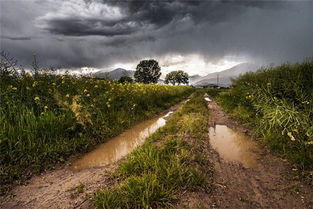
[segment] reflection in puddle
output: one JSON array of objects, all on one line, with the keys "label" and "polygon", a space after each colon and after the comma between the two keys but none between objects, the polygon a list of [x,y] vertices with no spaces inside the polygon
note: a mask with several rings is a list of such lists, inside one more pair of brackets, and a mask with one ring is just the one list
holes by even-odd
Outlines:
[{"label": "reflection in puddle", "polygon": [[204,97],[204,100],[209,102],[213,101],[208,97]]},{"label": "reflection in puddle", "polygon": [[168,112],[165,116],[158,118],[150,120],[145,121],[136,125],[130,129],[124,132],[118,136],[111,139],[107,142],[101,145],[93,151],[85,155],[80,159],[74,162],[71,168],[73,170],[80,170],[93,167],[101,167],[112,163],[118,160],[132,152],[135,148],[143,143],[147,137],[154,133],[156,130],[165,125],[167,118],[174,112]]},{"label": "reflection in puddle", "polygon": [[213,127],[210,127],[209,131],[210,143],[212,146],[219,154],[222,158],[228,161],[234,161],[242,163],[244,167],[249,168],[257,166],[257,154],[259,150],[256,143],[252,141],[246,136],[231,129],[224,125],[217,125]]}]

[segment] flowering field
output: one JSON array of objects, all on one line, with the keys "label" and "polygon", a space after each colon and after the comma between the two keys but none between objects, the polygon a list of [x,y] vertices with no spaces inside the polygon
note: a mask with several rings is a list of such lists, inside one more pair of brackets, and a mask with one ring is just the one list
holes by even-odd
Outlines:
[{"label": "flowering field", "polygon": [[192,89],[186,86],[170,86],[151,84],[141,84],[119,83],[111,81],[98,80],[88,77],[75,77],[67,75],[59,76],[48,74],[40,74],[33,76],[27,73],[20,75],[12,73],[7,73],[1,68],[0,73],[0,171],[1,180],[0,184],[3,185],[28,176],[35,171],[40,171],[58,162],[62,162],[69,155],[78,152],[87,150],[94,145],[100,143],[124,130],[140,120],[146,119],[178,102],[191,93]]}]

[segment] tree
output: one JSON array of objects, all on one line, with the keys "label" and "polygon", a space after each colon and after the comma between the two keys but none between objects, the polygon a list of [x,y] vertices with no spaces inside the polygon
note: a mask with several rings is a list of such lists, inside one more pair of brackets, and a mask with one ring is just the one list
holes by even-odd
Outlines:
[{"label": "tree", "polygon": [[167,74],[165,80],[165,82],[166,84],[171,83],[173,85],[175,85],[177,83],[178,85],[183,84],[188,84],[189,82],[189,78],[188,74],[181,70],[177,70],[179,71],[173,71]]},{"label": "tree", "polygon": [[133,79],[131,77],[127,76],[124,76],[120,77],[121,78],[117,81],[120,83],[124,83],[128,82],[129,83],[133,83]]},{"label": "tree", "polygon": [[134,75],[135,79],[136,82],[147,83],[157,83],[159,78],[161,75],[161,69],[157,61],[152,59],[150,60],[143,60],[137,65],[136,70]]}]

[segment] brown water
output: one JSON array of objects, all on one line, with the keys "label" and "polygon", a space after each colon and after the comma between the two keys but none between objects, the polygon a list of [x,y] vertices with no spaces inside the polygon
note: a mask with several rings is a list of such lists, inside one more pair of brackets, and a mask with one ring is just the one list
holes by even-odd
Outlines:
[{"label": "brown water", "polygon": [[107,142],[101,145],[97,148],[76,161],[75,161],[71,167],[72,170],[80,170],[95,167],[101,167],[112,163],[117,161],[132,152],[135,148],[143,143],[147,137],[154,133],[158,129],[166,124],[167,118],[174,112],[168,112],[167,114],[161,117],[145,121],[136,125],[130,129],[124,132],[118,136],[111,139]]},{"label": "brown water", "polygon": [[246,136],[231,129],[224,125],[215,125],[214,127],[210,127],[209,131],[210,143],[212,146],[219,154],[223,159],[229,161],[233,161],[241,163],[244,167],[249,168],[257,167],[257,160],[259,149],[256,143],[252,141]]}]

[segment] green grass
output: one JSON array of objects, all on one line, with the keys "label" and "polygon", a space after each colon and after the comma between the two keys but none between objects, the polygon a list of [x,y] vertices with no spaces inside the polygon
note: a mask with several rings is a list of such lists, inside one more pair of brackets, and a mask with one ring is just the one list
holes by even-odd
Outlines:
[{"label": "green grass", "polygon": [[165,126],[148,138],[146,143],[129,155],[125,162],[120,165],[118,170],[114,173],[112,178],[119,182],[110,188],[98,191],[95,196],[94,201],[97,208],[171,208],[179,198],[183,191],[210,191],[211,176],[212,172],[208,159],[203,153],[201,149],[201,141],[207,139],[208,111],[206,102],[203,99],[203,91],[195,93],[193,97],[178,112],[174,113]]},{"label": "green grass", "polygon": [[90,77],[76,77],[68,75],[59,76],[47,73],[43,73],[33,76],[27,73],[18,74],[15,69],[1,62],[0,67],[0,187],[0,193],[5,191],[5,187],[13,182],[18,182],[36,173],[52,167],[57,163],[64,162],[67,157],[73,154],[84,152],[114,136],[133,125],[137,122],[148,118],[166,109],[187,97],[194,90],[187,86],[168,86],[152,84],[140,84],[120,83],[112,81],[100,80]]},{"label": "green grass", "polygon": [[304,61],[306,62],[295,64],[285,64],[281,66],[273,68],[265,68],[253,73],[248,73],[235,80],[231,89],[219,93],[217,99],[220,105],[235,118],[253,130],[255,134],[262,137],[266,145],[274,151],[289,159],[303,174],[304,179],[313,185],[312,175],[308,174],[313,170],[313,71],[313,61]]}]

